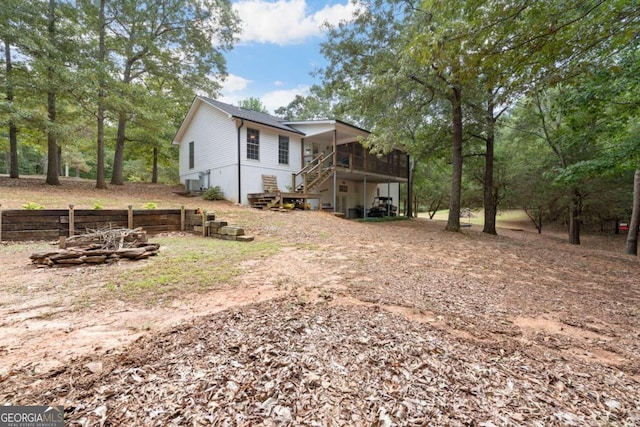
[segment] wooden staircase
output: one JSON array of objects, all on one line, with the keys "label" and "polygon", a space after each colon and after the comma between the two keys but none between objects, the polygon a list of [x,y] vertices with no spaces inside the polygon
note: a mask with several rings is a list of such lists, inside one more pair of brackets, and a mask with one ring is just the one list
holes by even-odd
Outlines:
[{"label": "wooden staircase", "polygon": [[267,210],[277,206],[280,202],[281,198],[279,194],[272,194],[264,193],[254,198],[250,197],[253,195],[249,195],[249,201],[252,207],[260,209]]},{"label": "wooden staircase", "polygon": [[311,193],[318,189],[324,182],[332,176],[335,169],[333,162],[333,152],[326,155],[320,154],[297,173],[293,177],[295,193]]},{"label": "wooden staircase", "polygon": [[248,194],[249,203],[250,203],[252,207],[265,210],[271,209],[280,203],[281,199],[281,193],[278,187],[277,178],[275,175],[262,175],[262,179],[263,193],[252,194]]},{"label": "wooden staircase", "polygon": [[[263,193],[253,193],[247,195],[250,205],[255,208],[266,210],[274,208],[281,207],[284,201],[290,202],[293,200],[301,198],[305,199],[308,194],[317,192],[318,188],[324,183],[333,175],[335,168],[333,163],[334,153],[332,152],[326,155],[321,153],[297,173],[293,174],[291,193],[282,193],[278,187],[277,178],[275,175],[262,175],[262,181]],[[306,197],[298,197],[297,194],[304,195]]]}]

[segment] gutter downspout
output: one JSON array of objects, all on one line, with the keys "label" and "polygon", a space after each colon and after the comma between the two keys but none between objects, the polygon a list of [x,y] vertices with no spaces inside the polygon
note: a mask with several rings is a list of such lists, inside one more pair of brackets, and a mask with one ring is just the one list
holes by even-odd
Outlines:
[{"label": "gutter downspout", "polygon": [[239,128],[238,126],[237,143],[237,149],[238,171],[238,203],[242,205],[241,188],[241,129],[244,125],[244,121],[242,118]]}]

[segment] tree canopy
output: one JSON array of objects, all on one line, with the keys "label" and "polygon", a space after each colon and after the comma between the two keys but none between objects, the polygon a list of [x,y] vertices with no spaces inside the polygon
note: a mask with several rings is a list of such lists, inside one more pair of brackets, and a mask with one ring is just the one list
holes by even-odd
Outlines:
[{"label": "tree canopy", "polygon": [[[570,145],[583,156],[567,163],[553,181],[558,185],[573,169],[572,165],[592,159],[598,152],[593,145],[615,127],[600,115],[607,112],[592,102],[590,110],[584,112],[579,101],[583,88],[579,84],[597,70],[609,70],[637,45],[640,11],[631,0],[611,1],[591,0],[568,4],[557,0],[527,1],[460,0],[455,2],[423,1],[373,1],[365,4],[354,21],[330,28],[329,39],[321,48],[329,63],[322,71],[323,84],[337,103],[334,109],[350,115],[374,131],[370,143],[374,149],[383,152],[398,144],[423,162],[427,153],[442,152],[443,143],[450,147],[444,158],[451,164],[448,230],[458,231],[463,185],[463,159],[479,155],[484,158],[484,174],[467,174],[482,182],[485,213],[485,232],[495,234],[495,216],[499,200],[505,200],[508,184],[504,179],[494,180],[494,146],[504,124],[500,119],[527,99],[532,110],[537,104],[538,119],[549,113],[561,109],[568,133],[563,131],[538,149],[560,153],[558,144]],[[576,225],[580,223],[580,190],[566,182],[566,195],[563,199],[567,208],[574,206],[572,217]],[[571,242],[579,244],[579,230],[571,229]],[[542,101],[556,93],[550,105],[543,106]],[[536,131],[544,132],[544,122],[538,121]]]},{"label": "tree canopy", "polygon": [[[175,164],[175,153],[169,153],[167,141],[178,125],[196,92],[216,96],[226,72],[224,52],[232,48],[239,26],[239,21],[228,0],[162,0],[153,2],[136,0],[39,0],[31,3],[9,0],[1,13],[0,37],[6,49],[1,74],[3,89],[0,112],[0,122],[10,128],[10,136],[19,135],[11,140],[10,169],[18,171],[17,144],[31,144],[25,137],[33,129],[48,136],[48,183],[55,184],[61,168],[60,159],[77,164],[96,165],[92,170],[99,188],[105,188],[105,143],[113,157],[111,167],[111,184],[121,184],[124,179],[126,156],[134,155],[151,170],[150,179],[157,179],[158,161]],[[87,130],[96,142],[96,149],[78,149],[81,141],[86,141]],[[134,145],[127,152],[124,142]]]}]

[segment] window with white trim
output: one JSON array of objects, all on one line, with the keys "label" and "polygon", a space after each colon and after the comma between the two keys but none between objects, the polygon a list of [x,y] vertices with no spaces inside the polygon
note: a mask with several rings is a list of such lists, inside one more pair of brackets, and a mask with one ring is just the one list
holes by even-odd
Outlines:
[{"label": "window with white trim", "polygon": [[280,135],[279,137],[279,141],[278,158],[279,164],[288,165],[289,163],[289,137]]},{"label": "window with white trim", "polygon": [[195,158],[194,145],[194,141],[190,141],[188,146],[189,154],[189,169],[193,169],[194,167]]},{"label": "window with white trim", "polygon": [[247,128],[247,159],[260,160],[259,151],[259,141],[260,135],[258,130],[250,128]]}]

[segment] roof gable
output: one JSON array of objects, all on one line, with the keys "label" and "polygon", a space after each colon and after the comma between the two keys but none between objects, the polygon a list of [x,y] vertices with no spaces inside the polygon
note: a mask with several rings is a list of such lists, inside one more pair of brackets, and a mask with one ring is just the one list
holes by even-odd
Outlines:
[{"label": "roof gable", "polygon": [[280,118],[268,114],[247,109],[204,97],[198,97],[205,102],[219,109],[233,117],[253,122],[259,124],[275,128],[302,135],[304,135],[304,133],[294,128],[287,125]]}]

